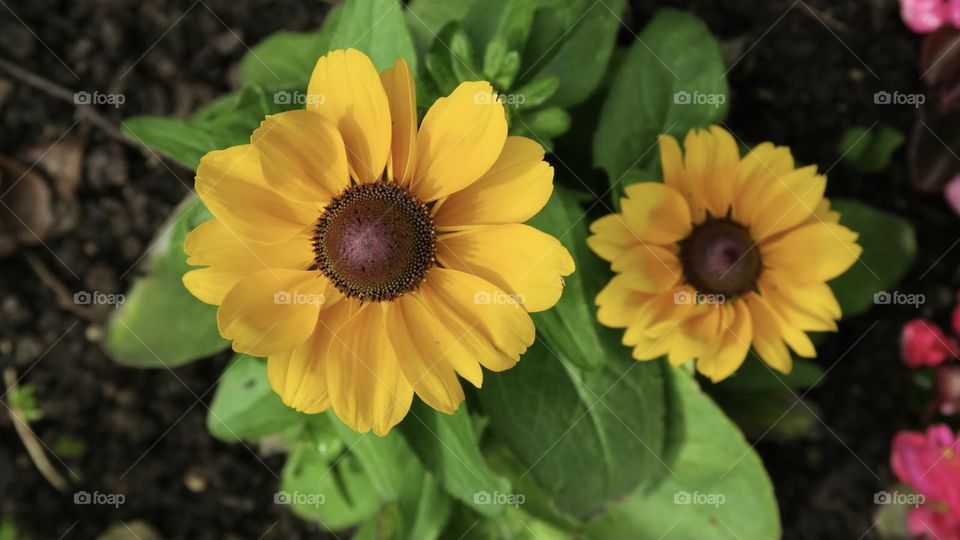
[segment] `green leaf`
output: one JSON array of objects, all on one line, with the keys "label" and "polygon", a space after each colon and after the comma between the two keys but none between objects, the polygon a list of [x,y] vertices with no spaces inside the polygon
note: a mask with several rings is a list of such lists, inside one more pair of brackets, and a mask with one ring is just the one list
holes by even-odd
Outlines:
[{"label": "green leaf", "polygon": [[276,32],[258,44],[242,58],[239,68],[241,80],[248,84],[259,84],[268,88],[280,88],[305,90],[318,58],[330,50],[330,43],[333,32],[338,26],[342,12],[341,5],[336,5],[325,16],[320,32]]},{"label": "green leaf", "polygon": [[271,434],[277,433],[306,420],[306,416],[301,414],[286,406],[271,387],[267,378],[267,369],[266,360],[238,353],[229,363],[219,382],[208,412],[207,421],[208,430],[214,437],[227,442],[235,442],[241,440],[254,441]]},{"label": "green leaf", "polygon": [[369,55],[378,71],[383,71],[392,67],[398,58],[404,58],[413,74],[417,69],[417,59],[410,33],[406,25],[405,16],[401,3],[397,0],[347,0],[343,5],[339,20],[330,40],[329,49],[352,48],[360,50]]},{"label": "green leaf", "polygon": [[570,540],[574,538],[572,534],[559,529],[535,518],[525,512],[519,507],[508,507],[504,515],[493,518],[485,518],[474,513],[465,507],[460,507],[449,527],[444,531],[443,538],[462,540]]},{"label": "green leaf", "polygon": [[[616,37],[621,24],[620,17],[625,5],[624,0],[600,0],[588,3],[575,2],[579,7],[576,17],[569,21],[568,28],[541,53],[529,51],[525,54],[525,64],[520,78],[524,82],[546,76],[555,76],[561,81],[557,91],[548,101],[550,105],[567,108],[585,101],[596,89],[602,81],[615,45]],[[551,20],[554,25],[559,21],[555,18]],[[540,13],[554,8],[543,8]]]},{"label": "green leaf", "polygon": [[612,538],[659,538],[665,540],[736,540],[740,539],[771,540],[780,538],[780,522],[772,485],[759,458],[738,430],[685,373],[677,372],[675,378],[684,411],[687,437],[675,463],[671,465],[672,473],[653,491],[646,494],[637,491],[615,509],[591,522],[586,529],[589,537],[601,540]]},{"label": "green leaf", "polygon": [[239,91],[223,96],[197,112],[190,120],[143,116],[126,119],[122,125],[124,133],[133,141],[158,151],[192,170],[196,170],[201,158],[208,152],[250,142],[250,134],[257,128],[265,116],[300,106],[290,99],[290,93],[284,91],[270,92],[257,85],[248,85]]},{"label": "green leaf", "polygon": [[722,120],[726,114],[728,89],[719,45],[702,21],[692,15],[667,9],[658,12],[629,51],[613,81],[608,98],[603,106],[593,145],[594,163],[605,170],[611,185],[618,185],[623,176],[636,167],[644,168],[658,157],[655,147],[658,134],[671,134],[681,137],[691,128],[705,126]]},{"label": "green leaf", "polygon": [[500,41],[506,50],[522,50],[529,34],[532,25],[534,13],[537,6],[537,0],[486,0],[475,4],[463,21],[463,25],[474,44],[484,45]]},{"label": "green leaf", "polygon": [[374,484],[354,455],[348,454],[334,458],[319,449],[317,444],[309,439],[296,444],[285,465],[281,475],[281,488],[275,497],[275,503],[289,505],[296,514],[305,519],[317,522],[327,530],[335,531],[352,527],[375,515],[381,506],[380,497]]},{"label": "green leaf", "polygon": [[189,268],[183,248],[183,242],[190,231],[211,216],[200,200],[192,193],[179,205],[161,231],[153,246],[146,276],[136,281],[126,296],[124,304],[116,310],[108,323],[105,350],[117,362],[138,367],[174,367],[210,355],[226,348],[229,343],[220,337],[216,319],[216,306],[205,304],[188,292],[182,282],[182,277]]},{"label": "green leaf", "polygon": [[663,361],[635,362],[623,348],[621,354],[609,357],[604,365],[590,370],[581,369],[557,357],[539,339],[510,371],[489,375],[479,397],[493,432],[510,448],[522,465],[550,497],[554,508],[576,520],[583,520],[606,509],[619,499],[639,488],[648,488],[661,479],[665,471],[662,459],[668,441],[669,369]]},{"label": "green leaf", "polygon": [[406,19],[417,48],[420,52],[428,50],[442,30],[448,23],[463,20],[477,0],[412,0],[407,4]]},{"label": "green leaf", "polygon": [[916,243],[914,229],[908,221],[900,217],[857,201],[845,199],[831,199],[831,208],[841,214],[840,223],[859,233],[858,243],[864,248],[861,257],[847,272],[829,283],[841,306],[845,318],[865,312],[876,303],[885,303],[883,293],[893,294],[892,289],[903,277],[912,265],[916,252]]},{"label": "green leaf", "polygon": [[557,185],[547,205],[529,223],[536,228],[558,238],[575,259],[576,271],[566,278],[563,294],[554,309],[532,314],[538,329],[553,349],[575,363],[588,367],[600,365],[605,358],[602,336],[605,331],[595,319],[596,307],[593,300],[610,276],[606,264],[592,253],[586,243],[589,219],[577,201],[577,197],[573,192]]},{"label": "green leaf", "polygon": [[486,500],[484,493],[509,493],[510,485],[507,480],[491,471],[480,452],[479,438],[466,407],[462,406],[452,415],[443,414],[416,400],[409,415],[400,425],[400,430],[424,466],[439,478],[447,492],[464,503],[473,506],[476,511],[489,515],[502,514],[503,506]]},{"label": "green leaf", "polygon": [[888,126],[882,126],[876,130],[859,127],[850,128],[844,136],[839,145],[839,151],[844,162],[857,171],[869,174],[881,172],[888,167],[894,152],[903,145],[905,138],[901,132]]}]

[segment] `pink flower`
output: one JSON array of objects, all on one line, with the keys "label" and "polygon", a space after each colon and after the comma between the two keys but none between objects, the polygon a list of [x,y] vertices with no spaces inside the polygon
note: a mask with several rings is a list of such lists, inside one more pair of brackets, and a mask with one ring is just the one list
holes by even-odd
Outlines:
[{"label": "pink flower", "polygon": [[[914,319],[905,324],[901,332],[901,351],[904,363],[909,367],[916,368],[926,366],[933,367],[942,363],[948,356],[956,354],[960,347],[953,338],[947,338],[941,329],[932,322],[925,319]],[[955,326],[957,325],[958,311],[954,311]]]},{"label": "pink flower", "polygon": [[901,15],[904,21],[915,33],[930,33],[947,24],[952,24],[960,29],[960,0],[901,0]]},{"label": "pink flower", "polygon": [[908,521],[910,531],[924,538],[947,540],[960,540],[960,460],[957,453],[960,441],[945,424],[931,426],[926,433],[901,431],[894,438],[890,465],[900,481],[912,487],[916,492],[924,497],[923,505],[911,511]]}]

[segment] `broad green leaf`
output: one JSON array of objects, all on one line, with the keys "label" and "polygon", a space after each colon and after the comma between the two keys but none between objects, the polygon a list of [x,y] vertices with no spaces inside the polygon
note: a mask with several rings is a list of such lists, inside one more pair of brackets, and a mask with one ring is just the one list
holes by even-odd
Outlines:
[{"label": "broad green leaf", "polygon": [[441,31],[448,23],[462,20],[478,0],[412,0],[407,4],[406,13],[406,18],[409,28],[418,50],[425,51],[429,49]]},{"label": "broad green leaf", "polygon": [[399,500],[404,484],[405,478],[412,468],[414,472],[423,471],[403,437],[398,433],[392,432],[385,437],[380,437],[370,433],[360,434],[341,422],[331,410],[327,415],[340,437],[351,453],[357,457],[383,500],[392,501]]},{"label": "broad green leaf", "polygon": [[257,128],[265,116],[298,107],[291,92],[283,91],[270,92],[257,85],[248,85],[241,90],[219,98],[196,113],[188,120],[160,117],[140,116],[126,119],[122,126],[125,134],[132,140],[171,158],[191,170],[196,170],[202,156],[211,151],[249,142],[251,133]]},{"label": "broad green leaf", "polygon": [[532,314],[538,329],[553,349],[573,362],[585,366],[593,366],[603,362],[605,358],[601,336],[604,331],[596,320],[595,297],[610,277],[606,263],[595,256],[586,244],[588,234],[589,218],[579,204],[574,193],[560,186],[555,186],[554,191],[547,205],[529,223],[535,227],[559,239],[573,256],[577,266],[573,274],[565,278],[564,292],[554,309]]},{"label": "broad green leaf", "polygon": [[503,512],[503,505],[485,499],[484,494],[509,493],[510,485],[508,481],[490,470],[480,451],[479,438],[466,407],[462,406],[452,415],[443,414],[416,400],[413,405],[410,413],[400,425],[400,430],[424,466],[439,478],[447,492],[464,503],[473,506],[477,512],[488,515],[497,515]]},{"label": "broad green leaf", "polygon": [[706,126],[722,120],[726,114],[728,89],[719,45],[702,21],[690,14],[663,8],[643,31],[627,55],[613,81],[609,95],[603,106],[593,146],[595,164],[606,171],[610,185],[620,185],[622,177],[634,168],[646,166],[658,156],[655,146],[658,134],[671,134],[682,138],[690,128]]},{"label": "broad green leaf", "polygon": [[305,519],[317,522],[327,530],[336,531],[355,526],[376,514],[381,506],[381,499],[374,484],[354,455],[348,453],[335,459],[318,449],[316,444],[310,441],[300,441],[294,448],[288,458],[281,475],[281,488],[275,496],[274,503],[288,505],[296,514]]},{"label": "broad green leaf", "polygon": [[538,0],[487,0],[475,3],[463,21],[463,25],[475,45],[481,50],[485,50],[488,43],[499,42],[507,51],[514,50],[519,51],[523,49],[532,25],[534,13],[537,6]]},{"label": "broad green leaf", "polygon": [[289,427],[305,420],[306,416],[301,414],[286,406],[271,387],[267,378],[267,360],[238,353],[229,363],[219,382],[207,415],[207,428],[214,437],[227,442],[235,442],[239,440],[255,441],[265,436],[283,431]]},{"label": "broad green leaf", "polygon": [[521,83],[545,76],[556,76],[561,83],[556,92],[547,102],[552,105],[566,108],[583,102],[595,91],[603,79],[614,48],[617,34],[621,24],[620,17],[625,5],[624,0],[599,0],[595,2],[584,3],[574,2],[581,5],[581,11],[566,30],[547,50],[540,54],[528,52],[524,58],[524,66],[521,72]]},{"label": "broad green leaf", "polygon": [[404,58],[413,73],[417,71],[417,59],[410,33],[406,25],[405,16],[401,3],[397,0],[347,0],[343,5],[337,26],[330,38],[329,49],[355,48],[369,55],[379,72],[392,67],[398,58]]},{"label": "broad green leaf", "polygon": [[390,539],[403,540],[407,539],[428,540],[438,540],[447,525],[454,506],[454,501],[447,496],[437,480],[430,473],[424,473],[418,478],[412,478],[406,487],[404,496],[399,503],[386,504],[377,515],[370,518],[360,526],[351,538],[353,540],[381,540]]},{"label": "broad green leaf", "polygon": [[105,347],[108,354],[119,363],[140,367],[173,367],[210,355],[226,348],[229,343],[220,337],[216,319],[217,307],[203,303],[188,292],[183,285],[182,276],[189,268],[183,248],[184,239],[191,230],[211,217],[209,212],[195,195],[191,194],[181,203],[161,230],[160,235],[153,245],[146,276],[136,281],[126,296],[125,302],[113,315],[108,323]]},{"label": "broad green leaf", "polygon": [[613,538],[646,538],[668,540],[773,540],[781,538],[778,510],[772,486],[761,461],[739,431],[690,377],[678,371],[675,377],[684,412],[687,437],[675,462],[670,466],[672,471],[656,489],[649,493],[636,492],[616,508],[592,521],[585,529],[589,537],[598,540]]},{"label": "broad green leaf", "polygon": [[333,31],[339,25],[342,4],[332,8],[325,17],[320,32],[276,32],[258,44],[242,58],[239,68],[241,80],[248,84],[259,84],[268,88],[279,88],[305,90],[318,58],[328,52]]},{"label": "broad green leaf", "polygon": [[906,220],[893,214],[853,200],[843,199],[831,199],[831,208],[841,214],[840,223],[859,233],[858,243],[864,248],[861,257],[847,272],[829,283],[841,305],[844,318],[865,312],[876,303],[888,303],[894,292],[893,288],[903,277],[912,265],[916,252],[916,242],[913,226]]},{"label": "broad green leaf", "polygon": [[903,145],[905,138],[901,132],[888,126],[881,126],[875,129],[869,129],[861,127],[850,128],[845,134],[840,143],[838,150],[843,161],[853,169],[860,172],[870,174],[881,172],[887,168],[894,152]]},{"label": "broad green leaf", "polygon": [[631,492],[654,485],[665,473],[662,455],[671,436],[668,432],[669,380],[671,374],[664,361],[638,362],[631,359],[627,350],[607,358],[603,365],[592,369],[582,369],[556,356],[539,338],[516,367],[508,371],[487,376],[479,398],[495,435],[509,447],[526,470],[551,498],[552,505],[560,512],[580,521],[603,511]]},{"label": "broad green leaf", "polygon": [[504,514],[493,518],[482,516],[473,512],[467,507],[462,506],[457,508],[449,527],[444,532],[443,538],[462,540],[573,540],[574,536],[569,532],[559,529],[532,516],[525,512],[522,505],[508,507]]}]

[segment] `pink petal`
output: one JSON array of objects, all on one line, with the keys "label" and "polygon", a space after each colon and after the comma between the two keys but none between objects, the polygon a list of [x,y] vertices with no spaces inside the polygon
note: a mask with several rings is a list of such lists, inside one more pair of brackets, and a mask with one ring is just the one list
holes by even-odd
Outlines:
[{"label": "pink petal", "polygon": [[958,214],[960,214],[960,176],[957,176],[948,183],[945,188],[945,198],[953,210]]},{"label": "pink petal", "polygon": [[951,326],[954,334],[960,336],[960,297],[958,297],[958,302],[954,309],[952,313],[951,322]]},{"label": "pink petal", "polygon": [[947,339],[943,332],[933,323],[924,319],[914,319],[905,324],[901,332],[901,352],[904,363],[909,367],[916,368],[927,366],[933,367],[943,362],[951,352]]},{"label": "pink petal", "polygon": [[917,33],[927,33],[935,31],[946,23],[948,19],[948,7],[944,0],[901,0],[901,16],[907,26]]},{"label": "pink petal", "polygon": [[949,0],[948,7],[949,17],[954,27],[960,28],[960,0]]},{"label": "pink petal", "polygon": [[930,540],[960,540],[960,521],[953,514],[939,510],[929,506],[922,506],[910,511],[907,522],[908,529],[919,538]]}]

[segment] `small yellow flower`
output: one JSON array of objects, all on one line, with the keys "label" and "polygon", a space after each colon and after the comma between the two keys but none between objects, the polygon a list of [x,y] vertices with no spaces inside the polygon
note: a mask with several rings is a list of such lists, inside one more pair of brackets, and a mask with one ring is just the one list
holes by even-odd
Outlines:
[{"label": "small yellow flower", "polygon": [[622,213],[608,215],[592,223],[588,244],[599,256],[611,263],[615,276],[597,297],[598,319],[606,326],[626,329],[622,342],[632,348],[635,359],[650,360],[666,355],[674,366],[696,359],[696,370],[716,382],[730,376],[744,361],[751,345],[758,356],[775,369],[788,374],[793,364],[787,346],[800,357],[813,358],[816,350],[805,332],[834,331],[842,310],[826,282],[846,271],[861,255],[856,233],[841,225],[824,196],[826,177],[817,174],[816,165],[796,169],[790,149],[763,142],[742,158],[732,134],[716,126],[689,132],[684,140],[685,156],[673,137],[661,136],[659,143],[664,182],[637,183],[626,188],[626,197],[621,200]]},{"label": "small yellow flower", "polygon": [[542,146],[524,137],[508,137],[505,113],[488,82],[465,82],[430,108],[417,131],[415,83],[403,59],[380,75],[366,55],[353,49],[334,51],[319,59],[308,86],[306,108],[266,117],[248,143],[205,155],[196,173],[196,191],[215,217],[194,230],[185,242],[190,264],[207,267],[186,273],[183,283],[199,299],[218,306],[219,332],[240,352],[268,358],[269,382],[287,405],[310,414],[330,409],[355,430],[385,434],[407,414],[414,392],[435,409],[452,414],[465,397],[457,375],[480,387],[483,367],[495,371],[510,369],[535,338],[534,325],[528,313],[549,309],[560,299],[564,276],[575,270],[572,258],[556,239],[523,223],[543,208],[552,191],[553,170],[545,161]]}]

